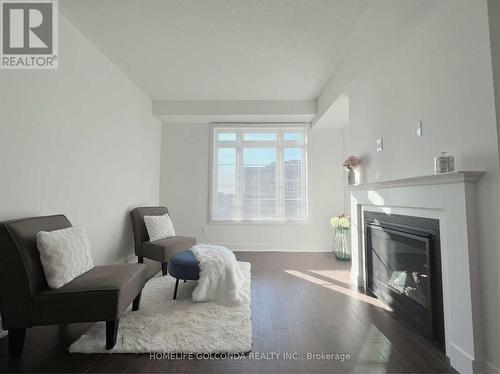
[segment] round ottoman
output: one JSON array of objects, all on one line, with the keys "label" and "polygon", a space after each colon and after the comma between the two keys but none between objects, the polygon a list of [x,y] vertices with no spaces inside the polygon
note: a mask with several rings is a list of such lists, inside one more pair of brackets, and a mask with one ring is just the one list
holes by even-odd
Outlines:
[{"label": "round ottoman", "polygon": [[200,271],[199,265],[198,261],[191,250],[186,250],[178,253],[169,259],[168,266],[168,272],[172,277],[176,278],[176,282],[174,292],[173,299],[176,299],[179,281],[180,279],[187,280],[198,280]]}]

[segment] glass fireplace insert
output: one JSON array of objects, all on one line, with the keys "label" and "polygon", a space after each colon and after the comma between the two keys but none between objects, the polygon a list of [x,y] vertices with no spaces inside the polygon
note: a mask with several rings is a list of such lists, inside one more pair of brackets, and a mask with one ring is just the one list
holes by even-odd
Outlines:
[{"label": "glass fireplace insert", "polygon": [[444,352],[444,332],[439,227],[439,221],[434,219],[397,215],[391,215],[375,212],[364,212],[365,221],[366,255],[366,289],[368,293],[373,295],[392,307],[394,311],[401,315],[407,320],[423,335],[435,343]]}]

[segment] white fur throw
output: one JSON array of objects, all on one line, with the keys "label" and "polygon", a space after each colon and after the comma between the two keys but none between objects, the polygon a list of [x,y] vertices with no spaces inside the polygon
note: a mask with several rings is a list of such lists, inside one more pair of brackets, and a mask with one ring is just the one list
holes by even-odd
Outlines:
[{"label": "white fur throw", "polygon": [[213,301],[224,305],[233,306],[238,306],[249,302],[247,293],[243,292],[243,287],[244,279],[234,253],[225,247],[205,244],[201,244],[195,246],[191,249],[199,262],[200,270],[200,278],[197,286],[192,293],[192,298],[194,302]]}]

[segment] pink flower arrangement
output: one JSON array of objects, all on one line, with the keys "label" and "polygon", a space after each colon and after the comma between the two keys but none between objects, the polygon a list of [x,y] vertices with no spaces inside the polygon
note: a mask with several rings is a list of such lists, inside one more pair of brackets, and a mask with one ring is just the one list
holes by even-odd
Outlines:
[{"label": "pink flower arrangement", "polygon": [[354,169],[361,164],[361,160],[356,156],[355,155],[351,155],[343,162],[343,166],[348,170],[350,169]]}]

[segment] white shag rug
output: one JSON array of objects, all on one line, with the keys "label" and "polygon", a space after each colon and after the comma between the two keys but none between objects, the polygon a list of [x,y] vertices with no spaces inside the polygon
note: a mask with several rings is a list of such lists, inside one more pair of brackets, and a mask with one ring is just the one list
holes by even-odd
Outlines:
[{"label": "white shag rug", "polygon": [[[141,303],[139,311],[134,312],[130,309],[123,314],[120,319],[116,345],[112,350],[105,350],[105,322],[98,322],[68,348],[71,353],[227,353],[244,353],[251,351],[252,341],[251,312],[250,302],[242,306],[232,307],[225,306],[210,302],[193,303],[190,295],[198,282],[192,281],[185,282],[180,281],[176,300],[172,300],[176,280],[170,276],[153,277],[143,289]],[[251,283],[250,264],[245,262],[238,262],[245,278],[244,289],[250,301]]]}]

